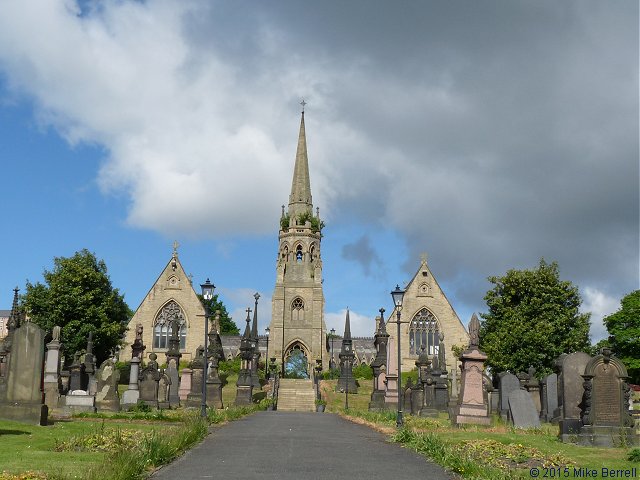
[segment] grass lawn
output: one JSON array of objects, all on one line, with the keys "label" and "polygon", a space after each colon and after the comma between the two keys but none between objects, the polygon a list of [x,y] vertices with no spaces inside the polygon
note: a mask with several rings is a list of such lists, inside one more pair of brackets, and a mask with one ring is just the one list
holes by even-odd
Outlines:
[{"label": "grass lawn", "polygon": [[99,431],[104,424],[109,428],[127,430],[132,429],[143,432],[156,429],[160,432],[170,428],[166,424],[160,425],[138,422],[104,422],[100,420],[77,420],[66,422],[60,422],[44,427],[27,425],[15,422],[0,420],[0,472],[18,473],[28,471],[38,471],[59,474],[73,478],[82,478],[82,473],[102,465],[105,459],[105,454],[96,452],[55,451],[56,442],[62,442],[74,436],[88,435]]},{"label": "grass lawn", "polygon": [[[422,453],[431,452],[430,457],[438,463],[462,475],[477,478],[498,478],[505,475],[520,478],[531,478],[530,469],[536,467],[540,469],[540,477],[544,478],[544,467],[554,465],[568,467],[569,478],[574,476],[574,468],[597,469],[599,478],[603,467],[610,469],[635,469],[640,474],[640,463],[627,460],[630,448],[603,448],[583,447],[572,444],[564,444],[557,439],[558,426],[544,423],[540,429],[521,430],[505,424],[497,417],[493,419],[493,427],[474,426],[452,427],[447,415],[443,412],[438,419],[414,417],[405,413],[405,426],[413,434],[406,436],[403,442],[407,447],[415,449]],[[321,384],[323,398],[327,401],[327,410],[338,413],[360,423],[364,423],[390,435],[396,434],[395,411],[376,414],[367,410],[372,390],[372,380],[361,380],[358,393],[349,396],[349,412],[344,411],[344,394],[334,392],[337,380],[325,380]],[[456,467],[460,458],[466,458],[482,468],[466,473],[462,466]],[[425,446],[430,441],[435,445]]]}]

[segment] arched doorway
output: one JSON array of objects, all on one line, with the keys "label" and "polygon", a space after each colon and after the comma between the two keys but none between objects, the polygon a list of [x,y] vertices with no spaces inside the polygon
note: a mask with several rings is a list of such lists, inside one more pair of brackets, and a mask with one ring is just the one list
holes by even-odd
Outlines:
[{"label": "arched doorway", "polygon": [[294,342],[287,350],[285,356],[285,378],[293,378],[306,379],[310,378],[309,371],[309,361],[307,356],[306,349],[300,342]]}]

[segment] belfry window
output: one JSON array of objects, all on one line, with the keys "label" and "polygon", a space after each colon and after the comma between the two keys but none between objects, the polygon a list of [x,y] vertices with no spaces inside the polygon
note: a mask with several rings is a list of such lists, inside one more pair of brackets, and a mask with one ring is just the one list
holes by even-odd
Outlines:
[{"label": "belfry window", "polygon": [[169,347],[169,340],[171,336],[171,325],[174,320],[177,322],[178,329],[178,336],[180,340],[180,349],[186,349],[186,343],[187,327],[183,312],[177,303],[172,300],[165,305],[158,314],[154,322],[153,337],[153,349],[165,349]]},{"label": "belfry window", "polygon": [[427,309],[423,307],[415,316],[411,322],[409,328],[409,341],[411,354],[419,354],[423,346],[428,355],[432,356],[438,354],[439,340],[439,329],[437,321],[431,312]]},{"label": "belfry window", "polygon": [[296,260],[297,262],[301,262],[303,258],[303,256],[302,245],[298,245],[296,248]]},{"label": "belfry window", "polygon": [[298,322],[304,321],[304,301],[300,297],[296,297],[293,301],[291,305],[292,310],[291,314],[292,321],[300,321]]}]

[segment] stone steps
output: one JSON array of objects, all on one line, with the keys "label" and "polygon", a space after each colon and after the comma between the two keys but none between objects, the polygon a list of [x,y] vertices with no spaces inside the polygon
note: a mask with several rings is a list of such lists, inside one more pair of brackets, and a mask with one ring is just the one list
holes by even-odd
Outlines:
[{"label": "stone steps", "polygon": [[280,383],[278,393],[278,402],[277,407],[278,411],[315,411],[315,392],[312,380],[286,379],[280,379]]}]

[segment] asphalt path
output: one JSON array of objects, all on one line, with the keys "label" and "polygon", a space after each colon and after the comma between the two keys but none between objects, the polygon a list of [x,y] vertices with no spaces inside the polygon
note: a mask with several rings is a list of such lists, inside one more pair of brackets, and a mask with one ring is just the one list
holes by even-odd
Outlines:
[{"label": "asphalt path", "polygon": [[385,436],[365,426],[355,424],[332,414],[263,411],[212,430],[202,443],[195,447],[171,464],[157,471],[151,478],[155,480],[244,479],[261,479],[304,480],[327,479],[370,480],[374,478],[448,480],[454,478],[440,467],[417,454],[396,444],[388,443]]}]

